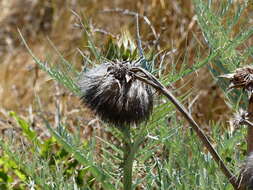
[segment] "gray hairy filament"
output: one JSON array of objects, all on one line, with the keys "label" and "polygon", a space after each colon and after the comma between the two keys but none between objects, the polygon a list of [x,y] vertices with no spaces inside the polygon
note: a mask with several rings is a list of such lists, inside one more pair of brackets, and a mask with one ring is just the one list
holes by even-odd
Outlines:
[{"label": "gray hairy filament", "polygon": [[82,98],[83,102],[97,114],[102,120],[106,122],[111,123],[118,127],[123,126],[134,124],[139,124],[139,123],[148,119],[152,111],[153,107],[153,97],[151,88],[146,84],[139,80],[136,80],[134,76],[131,74],[130,69],[134,66],[138,65],[139,61],[134,62],[127,62],[129,61],[121,62],[118,61],[114,62],[107,62],[97,66],[84,73],[81,77],[79,81],[79,85],[83,94]]}]

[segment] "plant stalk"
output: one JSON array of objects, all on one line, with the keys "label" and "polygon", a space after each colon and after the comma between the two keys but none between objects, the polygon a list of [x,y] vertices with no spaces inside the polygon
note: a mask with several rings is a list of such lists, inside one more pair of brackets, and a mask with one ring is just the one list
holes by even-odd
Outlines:
[{"label": "plant stalk", "polygon": [[[253,127],[248,126],[247,137],[247,150],[248,156],[252,151],[253,153]],[[247,111],[249,115],[249,121],[252,122],[253,120],[253,94],[251,94],[249,100],[248,109]]]},{"label": "plant stalk", "polygon": [[[207,149],[210,153],[220,168],[223,173],[227,178],[234,188],[236,190],[238,190],[239,186],[237,179],[232,173],[226,166],[224,162],[219,155],[210,142],[208,138],[192,117],[191,115],[185,108],[169,90],[163,85],[159,82],[157,78],[147,71],[142,69],[143,68],[135,67],[137,68],[132,68],[132,72],[137,73],[135,76],[138,79],[150,85],[156,89],[169,99],[176,107],[182,114],[188,122],[192,127],[203,144]],[[145,74],[144,75],[144,77],[139,75],[139,73]]]},{"label": "plant stalk", "polygon": [[[246,124],[248,126],[247,129],[247,151],[248,157],[253,151],[253,127],[252,123],[253,119],[253,94],[250,94],[248,105],[248,107],[247,111],[249,116],[249,119],[243,121],[243,124]],[[242,171],[239,176],[239,180],[242,179],[242,183],[240,183],[240,189],[238,190],[247,190],[247,182],[244,181],[244,171]]]},{"label": "plant stalk", "polygon": [[130,130],[130,128],[129,127],[125,127],[122,132],[123,132],[124,138],[124,144],[123,149],[124,153],[123,168],[123,189],[126,190],[132,190],[132,176],[133,164],[135,152],[133,149],[134,147],[131,141]]},{"label": "plant stalk", "polygon": [[[247,125],[247,149],[248,157],[253,151],[253,122],[252,124],[253,118],[253,94],[250,94],[248,105],[248,109],[247,110],[249,117],[249,119],[244,119],[241,123]],[[247,179],[245,182],[244,178],[245,172],[245,167],[244,170],[242,170],[239,176],[238,181],[242,181],[240,183],[240,189],[238,190],[247,190]]]}]

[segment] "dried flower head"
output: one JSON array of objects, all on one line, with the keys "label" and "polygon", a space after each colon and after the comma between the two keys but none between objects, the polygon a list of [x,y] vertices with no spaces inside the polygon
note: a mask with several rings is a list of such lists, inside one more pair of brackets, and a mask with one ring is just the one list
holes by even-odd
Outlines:
[{"label": "dried flower head", "polygon": [[238,109],[240,110],[234,114],[234,117],[230,122],[231,125],[236,128],[240,126],[241,125],[245,124],[245,120],[248,120],[249,116],[248,112],[242,109]]},{"label": "dried flower head", "polygon": [[247,66],[245,67],[234,70],[236,71],[233,73],[220,76],[221,77],[230,79],[230,85],[229,87],[230,89],[235,88],[242,88],[246,90],[251,93],[253,92],[253,67],[249,66]]},{"label": "dried flower head", "polygon": [[81,90],[83,94],[82,99],[86,105],[88,105],[101,119],[105,121],[113,124],[119,127],[132,124],[137,124],[143,121],[148,119],[152,111],[153,105],[153,98],[152,91],[150,87],[144,83],[136,79],[131,71],[130,71],[132,67],[137,65],[140,61],[133,62],[125,61],[123,62],[117,61],[115,62],[107,62],[97,66],[94,68],[84,73],[81,77],[79,83]]}]

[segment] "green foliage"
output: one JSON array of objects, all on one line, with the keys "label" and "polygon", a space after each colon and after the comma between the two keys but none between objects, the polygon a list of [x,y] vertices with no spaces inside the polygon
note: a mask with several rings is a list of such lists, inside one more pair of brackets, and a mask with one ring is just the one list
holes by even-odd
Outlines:
[{"label": "green foliage", "polygon": [[[83,146],[83,144],[77,144],[72,136],[66,131],[62,125],[58,126],[56,130],[51,127],[49,123],[45,120],[45,124],[52,136],[51,138],[44,140],[39,140],[35,131],[33,131],[29,123],[19,117],[14,111],[10,113],[16,120],[18,125],[23,129],[22,134],[27,138],[29,146],[23,147],[14,147],[21,143],[15,141],[13,143],[11,138],[6,142],[0,139],[0,145],[5,153],[0,160],[0,165],[3,169],[0,173],[0,178],[5,182],[2,186],[7,188],[7,184],[11,184],[14,179],[8,176],[9,171],[13,171],[19,179],[24,183],[29,184],[31,179],[35,184],[35,187],[39,189],[76,189],[77,187],[88,188],[92,185],[93,178],[101,182],[103,189],[114,189],[110,182],[107,178],[109,176],[99,169],[90,159],[92,159],[92,155],[88,156],[91,152],[87,152],[87,146]],[[25,185],[22,183],[19,188]],[[82,166],[80,170],[80,165]]]},{"label": "green foliage", "polygon": [[50,124],[45,120],[46,125],[53,137],[55,137],[58,142],[62,145],[67,152],[72,154],[75,159],[81,164],[87,168],[96,179],[97,180],[102,183],[102,187],[109,190],[112,189],[114,189],[112,185],[110,184],[109,180],[109,176],[110,175],[106,174],[93,163],[87,158],[86,157],[88,153],[82,152],[84,151],[76,146],[78,145],[73,144],[72,138],[68,132],[64,130],[63,126],[58,126],[57,131],[51,128]]},{"label": "green foliage", "polygon": [[18,124],[21,128],[23,132],[23,133],[29,140],[33,142],[35,139],[36,141],[37,136],[34,130],[31,129],[28,122],[27,122],[23,119],[18,116],[15,112],[10,112],[10,114],[9,115],[15,119]]},{"label": "green foliage", "polygon": [[[238,24],[240,24],[240,18],[243,13],[248,5],[249,5],[249,1],[244,1],[240,4],[237,4],[236,8],[232,7],[233,2],[228,0],[221,1],[220,10],[217,11],[217,5],[211,1],[194,0],[195,9],[198,17],[198,22],[201,29],[206,42],[209,47],[211,56],[215,52],[215,57],[211,60],[209,60],[213,62],[209,67],[209,69],[214,76],[216,77],[222,74],[231,73],[237,68],[248,63],[248,61],[252,47],[246,48],[241,49],[240,46],[244,45],[247,41],[253,34],[253,28],[251,27],[240,26],[241,32],[240,30],[238,34],[234,34],[233,28]],[[242,99],[244,103],[244,108],[246,103],[246,97],[241,95],[243,94],[239,91],[235,90],[232,93],[226,94],[230,100],[233,105],[238,105],[238,100]],[[226,92],[228,87],[228,83],[225,79],[219,78],[218,81],[219,86]],[[237,49],[240,48],[240,51]]]},{"label": "green foliage", "polygon": [[[121,145],[124,140],[122,133],[117,129],[108,127],[106,132],[112,134],[119,146],[95,135],[89,141],[84,139],[82,144],[78,136],[69,132],[65,126],[61,123],[54,129],[43,115],[39,116],[43,118],[45,126],[52,136],[47,139],[40,139],[37,133],[26,120],[19,116],[13,111],[9,115],[14,118],[22,131],[22,138],[25,137],[26,147],[11,138],[7,140],[1,139],[0,143],[3,153],[0,158],[0,189],[11,189],[15,179],[19,181],[18,188],[23,189],[34,187],[38,189],[64,189],[68,190],[75,189],[122,189],[122,169],[120,165],[123,160],[123,150]],[[156,103],[152,117],[147,123],[131,128],[131,137],[133,148],[136,154],[133,170],[134,182],[134,187],[145,187],[145,189],[158,189],[165,190],[174,189],[183,190],[196,189],[201,190],[210,189],[217,190],[221,189],[232,190],[232,186],[219,170],[209,153],[204,149],[191,129],[176,115],[176,111],[170,102],[161,97],[156,99]],[[236,9],[232,17],[228,13],[232,6],[232,1],[222,1],[220,5],[221,9],[216,12],[212,7],[212,1],[193,0],[198,18],[198,22],[210,50],[209,55],[201,60],[197,56],[195,65],[189,66],[186,54],[183,63],[172,65],[169,73],[163,74],[168,65],[162,61],[167,52],[153,53],[153,50],[145,54],[154,73],[158,75],[163,83],[167,85],[180,79],[213,62],[208,66],[214,76],[230,72],[246,62],[252,52],[252,48],[246,48],[242,53],[237,51],[238,46],[244,43],[253,32],[252,27],[236,35],[232,34],[232,28],[240,21],[240,16],[247,5],[247,1]],[[122,60],[136,60],[139,56],[136,46],[129,33],[125,32],[119,41],[110,38],[105,46],[99,50],[96,46],[93,37],[87,28],[88,24],[81,21],[87,41],[87,46],[92,55],[88,56],[84,55],[85,60],[90,64],[98,64],[104,61],[117,59]],[[240,143],[243,138],[245,131],[222,131],[223,127],[216,123],[210,123],[210,132],[212,141],[225,161],[233,171],[238,172],[239,168],[238,162],[243,159],[245,152],[245,143]],[[58,64],[54,65],[39,60],[31,51],[22,37],[24,43],[37,64],[54,79],[67,88],[76,95],[80,95],[80,90],[76,82],[79,75],[78,71],[54,48],[59,56],[60,60]],[[229,95],[232,105],[237,105],[239,97],[243,98],[241,93],[237,91]],[[227,86],[227,82],[219,78],[219,84],[225,92]],[[179,97],[183,103],[190,92]],[[96,144],[101,145],[99,155],[96,155]],[[15,147],[16,143],[21,146]]]},{"label": "green foliage", "polygon": [[[121,172],[118,165],[121,163],[123,154],[121,147],[117,146],[112,143],[100,138],[94,136],[90,143],[81,143],[61,125],[54,130],[46,120],[44,122],[52,137],[39,143],[35,144],[33,139],[27,137],[31,145],[24,147],[16,147],[18,143],[14,142],[10,139],[4,142],[1,140],[0,145],[5,152],[0,161],[1,178],[5,180],[8,176],[6,187],[11,184],[14,179],[8,174],[13,171],[20,182],[19,188],[24,189],[29,185],[35,184],[36,189],[96,189],[98,183],[102,185],[103,189],[121,189],[122,185],[120,180]],[[170,102],[155,107],[155,113],[147,124],[142,126],[140,130],[132,129],[133,139],[141,148],[137,151],[136,160],[134,164],[134,186],[138,186],[142,185],[149,189],[177,189],[181,190],[192,189],[205,189],[210,186],[213,189],[233,189],[219,170],[209,154],[203,148],[198,139],[188,127],[180,120],[175,115],[174,109]],[[224,127],[213,124],[211,133],[213,141],[217,146],[219,151],[229,165],[236,171],[239,171],[237,161],[241,159],[245,144],[238,144],[243,137],[243,133],[237,130],[234,134],[219,131]],[[102,146],[101,151],[101,156],[98,161],[94,156],[94,143],[100,143]],[[114,128],[107,128],[120,142],[122,137],[120,132]],[[21,119],[17,114],[12,112],[15,117]],[[27,136],[26,131],[23,130],[23,135]],[[33,131],[28,123],[29,130]],[[238,149],[233,148],[237,145]],[[22,119],[24,123],[28,122]],[[114,184],[113,188],[110,184]],[[143,138],[145,135],[147,139]]]}]

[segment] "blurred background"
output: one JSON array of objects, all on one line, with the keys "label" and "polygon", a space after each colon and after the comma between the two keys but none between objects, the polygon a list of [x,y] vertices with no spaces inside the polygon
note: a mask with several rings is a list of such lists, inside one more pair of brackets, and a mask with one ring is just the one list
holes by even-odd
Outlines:
[{"label": "blurred background", "polygon": [[[135,38],[136,28],[135,18],[129,15],[115,12],[119,9],[133,11],[145,16],[149,19],[155,31],[142,19],[140,18],[141,32],[144,48],[153,48],[156,52],[163,50],[170,52],[165,60],[168,71],[173,64],[180,65],[183,61],[192,66],[197,53],[203,55],[208,53],[200,30],[197,23],[193,5],[191,1],[179,0],[141,0],[135,1],[127,0],[23,0],[0,0],[0,18],[0,128],[2,132],[9,127],[8,111],[14,111],[26,118],[32,123],[39,128],[34,115],[37,111],[35,97],[38,96],[47,113],[48,119],[54,120],[55,106],[56,100],[60,105],[60,111],[71,126],[77,124],[87,127],[94,118],[93,114],[83,106],[78,98],[62,87],[57,85],[49,76],[38,68],[22,43],[18,30],[19,29],[35,55],[44,60],[49,57],[52,62],[57,59],[57,54],[50,44],[50,40],[61,54],[79,69],[84,60],[78,49],[86,54],[87,41],[81,29],[76,26],[78,22],[71,10],[85,16],[91,28],[91,32],[95,33],[97,47],[108,41],[108,34],[115,37],[124,29],[129,30],[131,35]],[[230,112],[224,101],[223,95],[207,69],[203,68],[172,85],[176,88],[181,88],[177,92],[178,96],[190,91],[191,93],[188,97],[185,105],[189,106],[195,118],[204,125],[208,125],[211,120],[226,123]],[[108,12],[108,8],[115,11]]]}]

